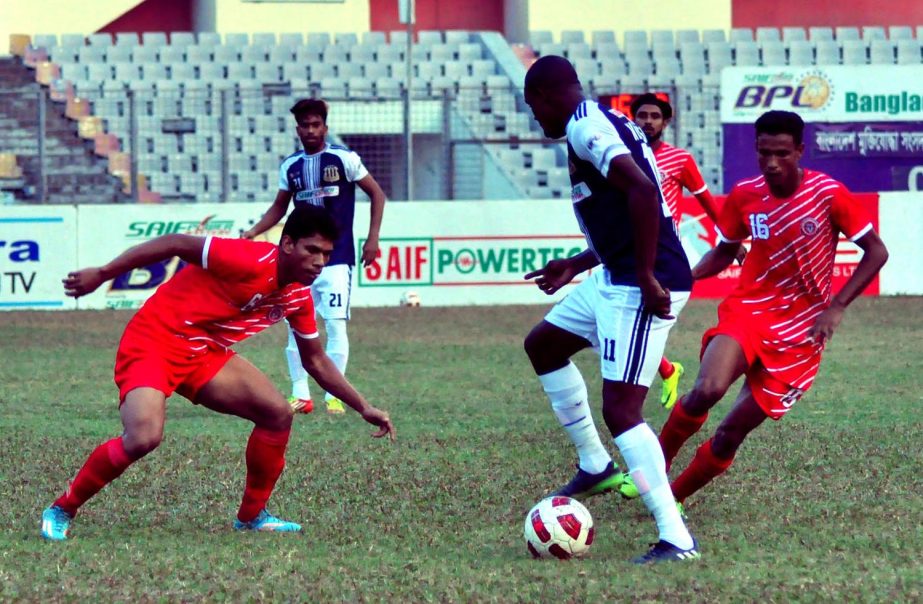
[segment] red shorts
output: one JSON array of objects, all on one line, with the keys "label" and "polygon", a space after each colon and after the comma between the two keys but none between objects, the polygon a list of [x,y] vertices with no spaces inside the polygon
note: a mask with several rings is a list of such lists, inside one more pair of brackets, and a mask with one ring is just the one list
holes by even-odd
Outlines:
[{"label": "red shorts", "polygon": [[746,373],[747,380],[756,401],[769,418],[779,420],[808,391],[819,368],[822,348],[807,342],[784,350],[766,343],[765,324],[749,313],[738,313],[722,305],[719,309],[719,323],[704,333],[700,357],[704,355],[706,347],[715,336],[724,335],[733,338],[741,346],[748,365]]},{"label": "red shorts", "polygon": [[209,349],[195,353],[173,346],[159,344],[156,339],[132,329],[130,324],[120,342],[115,363],[114,380],[119,389],[120,406],[124,401],[127,393],[136,388],[149,387],[161,391],[167,398],[176,392],[193,402],[198,391],[216,375],[235,353],[228,349],[213,350]]}]

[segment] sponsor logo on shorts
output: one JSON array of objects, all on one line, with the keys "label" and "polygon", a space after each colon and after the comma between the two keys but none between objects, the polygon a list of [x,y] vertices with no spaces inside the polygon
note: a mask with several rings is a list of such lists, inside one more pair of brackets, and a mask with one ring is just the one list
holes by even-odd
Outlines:
[{"label": "sponsor logo on shorts", "polygon": [[572,199],[573,203],[579,202],[587,198],[591,195],[589,188],[585,183],[582,182],[577,184],[572,187]]}]

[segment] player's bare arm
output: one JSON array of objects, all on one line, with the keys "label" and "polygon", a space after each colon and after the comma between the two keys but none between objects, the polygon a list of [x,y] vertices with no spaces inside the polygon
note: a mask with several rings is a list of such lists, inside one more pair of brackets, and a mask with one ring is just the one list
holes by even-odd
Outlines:
[{"label": "player's bare arm", "polygon": [[645,308],[654,315],[666,319],[674,318],[670,314],[671,302],[669,292],[661,287],[654,275],[654,267],[658,239],[660,203],[657,187],[641,170],[630,155],[621,155],[612,159],[609,167],[607,179],[611,185],[627,194],[629,212],[634,232],[634,249],[637,275]]},{"label": "player's bare arm", "polygon": [[369,229],[368,235],[362,250],[361,261],[364,267],[369,267],[379,254],[379,238],[386,197],[380,186],[371,174],[367,175],[355,183],[369,196],[371,203]]},{"label": "player's bare arm", "polygon": [[188,263],[201,265],[205,238],[191,235],[173,234],[159,237],[130,248],[104,266],[87,268],[72,272],[63,280],[66,296],[79,297],[95,291],[101,284],[133,269],[139,268],[177,256]]},{"label": "player's bare arm", "polygon": [[285,215],[290,201],[292,197],[292,192],[280,189],[275,199],[267,211],[255,225],[243,233],[242,237],[248,239],[252,239],[268,230],[278,223]]},{"label": "player's bare arm", "polygon": [[716,275],[728,267],[737,257],[739,249],[743,246],[738,242],[725,242],[721,241],[704,255],[692,270],[692,275],[694,280],[704,279]]},{"label": "player's bare arm", "polygon": [[387,436],[393,441],[396,437],[396,432],[387,412],[370,405],[353,387],[345,378],[325,352],[318,338],[308,339],[297,337],[297,344],[304,368],[326,392],[332,394],[359,413],[365,421],[380,428],[372,436],[376,438]]},{"label": "player's bare arm", "polygon": [[832,300],[830,307],[820,314],[809,332],[809,337],[815,341],[822,344],[831,338],[841,321],[846,308],[871,282],[886,262],[889,256],[888,250],[879,236],[875,231],[870,231],[854,242],[864,251],[863,256],[852,275],[847,282]]},{"label": "player's bare arm", "polygon": [[577,275],[598,265],[600,260],[589,249],[567,259],[555,259],[548,262],[543,268],[526,274],[523,279],[529,280],[534,278],[536,284],[544,293],[551,295],[572,281]]}]

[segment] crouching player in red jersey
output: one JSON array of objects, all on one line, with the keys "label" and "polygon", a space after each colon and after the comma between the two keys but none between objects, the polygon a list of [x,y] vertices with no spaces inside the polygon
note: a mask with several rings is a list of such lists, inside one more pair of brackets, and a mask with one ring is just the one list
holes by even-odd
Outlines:
[{"label": "crouching player in red jersey", "polygon": [[[698,449],[691,463],[670,486],[679,503],[728,469],[745,437],[768,417],[778,421],[813,384],[825,345],[840,323],[845,309],[873,279],[887,260],[888,253],[865,213],[843,184],[822,173],[800,167],[804,122],[795,112],[769,111],[756,121],[756,148],[761,176],[737,183],[721,209],[718,222],[720,243],[703,257],[693,270],[694,279],[713,277],[732,263],[741,241],[749,236],[753,239],[737,287],[718,307],[718,324],[704,333],[701,366],[693,389],[676,403],[659,437],[668,468],[681,447],[705,423],[709,411],[741,375],[747,378],[730,412],[719,425],[713,437]],[[841,232],[865,252],[855,271],[837,295],[832,297],[831,282],[838,237]]]},{"label": "crouching player in red jersey", "polygon": [[373,437],[396,436],[387,413],[370,405],[344,378],[319,344],[310,287],[329,258],[338,230],[331,216],[320,206],[296,207],[287,220],[279,244],[176,234],[160,237],[131,248],[106,265],[70,273],[64,281],[66,294],[75,297],[85,295],[119,274],[176,256],[190,264],[157,290],[126,326],[116,356],[115,381],[119,389],[123,434],[99,446],[91,454],[65,493],[43,512],[41,535],[50,540],[65,540],[72,520],[80,507],[135,462],[158,447],[163,437],[166,399],[175,392],[218,413],[235,415],[255,423],[246,448],[247,482],[234,526],[237,530],[301,531],[300,525],[274,517],[265,510],[267,502],[284,467],[293,411],[284,397],[260,370],[231,351],[229,347],[286,318],[295,330],[303,365],[319,384],[358,412],[364,420],[378,427]]}]

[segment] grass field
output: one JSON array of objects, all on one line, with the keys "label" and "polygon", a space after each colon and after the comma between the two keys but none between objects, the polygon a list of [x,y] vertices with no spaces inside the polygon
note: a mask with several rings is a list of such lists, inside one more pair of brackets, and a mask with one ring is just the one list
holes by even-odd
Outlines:
[{"label": "grass field", "polygon": [[[704,559],[694,564],[636,568],[627,562],[657,536],[642,504],[604,495],[587,501],[599,531],[588,558],[574,562],[532,561],[521,538],[524,514],[543,494],[570,478],[575,457],[522,353],[521,339],[545,307],[357,309],[350,327],[352,350],[348,376],[371,400],[390,411],[399,432],[395,445],[368,437],[372,430],[353,414],[337,418],[321,413],[296,417],[287,466],[269,509],[306,525],[302,535],[236,534],[230,529],[244,478],[243,451],[250,425],[205,411],[178,397],[170,400],[165,442],[82,509],[68,543],[44,543],[38,535],[41,510],[59,494],[93,447],[120,432],[111,372],[116,344],[128,312],[0,313],[0,573],[0,600],[135,601],[214,600],[247,601],[607,601],[868,601],[923,601],[923,499],[920,359],[923,355],[923,298],[856,301],[829,349],[816,386],[783,422],[764,425],[744,446],[732,470],[689,501],[690,526],[702,545]],[[696,372],[699,337],[714,318],[714,303],[692,302],[670,341],[669,354],[687,364],[686,387]],[[275,328],[238,347],[285,389],[282,328]],[[584,352],[577,357],[598,410],[598,359]],[[656,430],[666,413],[651,399],[645,413]],[[702,432],[679,454],[679,470],[706,435]],[[725,400],[706,427],[710,434],[728,404]]]}]

